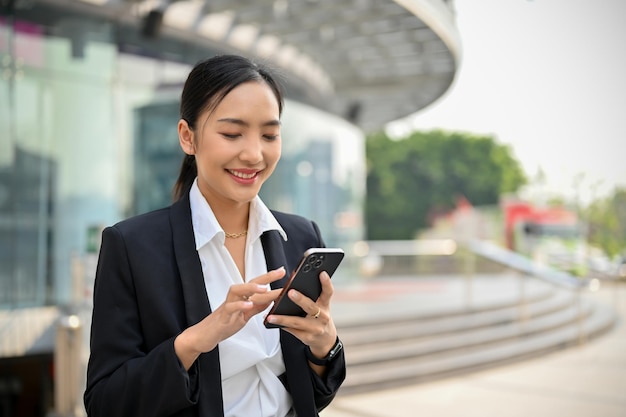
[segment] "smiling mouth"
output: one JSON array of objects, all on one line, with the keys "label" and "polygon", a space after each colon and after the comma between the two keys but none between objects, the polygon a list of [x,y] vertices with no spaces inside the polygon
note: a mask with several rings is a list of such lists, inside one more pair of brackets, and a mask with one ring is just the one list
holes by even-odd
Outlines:
[{"label": "smiling mouth", "polygon": [[239,171],[227,170],[230,174],[236,177],[243,179],[251,179],[258,175],[258,171],[247,173]]}]

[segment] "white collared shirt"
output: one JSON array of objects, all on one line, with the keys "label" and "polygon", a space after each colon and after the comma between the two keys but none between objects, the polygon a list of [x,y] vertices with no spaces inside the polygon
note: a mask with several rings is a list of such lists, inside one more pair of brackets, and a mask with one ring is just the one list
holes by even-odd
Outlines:
[{"label": "white collared shirt", "polygon": [[[253,316],[241,330],[229,338],[219,343],[219,352],[225,417],[271,417],[292,415],[292,399],[277,376],[286,372],[279,339],[279,329],[266,329],[262,321],[268,311]],[[212,310],[217,309],[224,301],[230,286],[243,282],[240,272],[224,244],[225,235],[209,205],[199,190],[196,179],[190,191],[190,201],[196,246],[202,266],[206,290]],[[260,238],[263,232],[270,230],[278,230],[286,241],[287,237],[280,225],[258,196],[250,203],[250,210],[245,255],[245,282],[267,272],[267,268],[263,249]]]}]

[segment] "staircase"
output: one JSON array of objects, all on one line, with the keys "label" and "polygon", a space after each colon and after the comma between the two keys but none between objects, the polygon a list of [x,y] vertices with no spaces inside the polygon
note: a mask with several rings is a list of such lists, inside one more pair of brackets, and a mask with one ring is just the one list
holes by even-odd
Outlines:
[{"label": "staircase", "polygon": [[437,313],[432,311],[380,318],[376,321],[338,323],[338,331],[345,345],[348,374],[340,395],[346,395],[429,381],[484,369],[535,357],[585,342],[606,332],[614,325],[616,318],[611,310],[571,291],[553,286],[525,298],[523,303],[515,300],[469,308],[446,309]]}]

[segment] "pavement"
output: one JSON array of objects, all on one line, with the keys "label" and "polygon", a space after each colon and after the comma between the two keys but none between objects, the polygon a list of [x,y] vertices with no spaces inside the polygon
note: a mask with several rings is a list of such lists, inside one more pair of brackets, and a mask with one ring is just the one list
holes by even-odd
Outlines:
[{"label": "pavement", "polygon": [[[329,407],[320,413],[321,417],[410,417],[417,416],[440,417],[549,417],[559,416],[578,417],[626,417],[626,284],[608,282],[601,285],[599,290],[585,295],[616,310],[619,320],[611,331],[585,344],[555,352],[538,358],[438,381],[352,395],[342,395],[341,390]],[[406,279],[380,280],[352,285],[336,286],[336,293],[333,299],[333,315],[338,326],[373,317],[413,314],[420,312],[426,314],[459,307],[462,303],[484,304],[500,302],[521,292],[541,291],[544,284],[534,279],[522,285],[512,284],[516,277],[505,276],[497,279],[459,277],[450,279]]]}]

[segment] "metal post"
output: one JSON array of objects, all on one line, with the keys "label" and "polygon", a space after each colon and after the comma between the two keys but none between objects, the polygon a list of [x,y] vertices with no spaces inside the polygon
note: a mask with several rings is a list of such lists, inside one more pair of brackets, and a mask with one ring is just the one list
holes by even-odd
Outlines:
[{"label": "metal post", "polygon": [[582,305],[582,295],[581,297],[582,288],[579,287],[573,291],[577,292],[576,293],[577,312],[578,334],[578,345],[582,345],[586,343],[586,333],[584,327],[584,321],[585,323]]},{"label": "metal post", "polygon": [[56,343],[54,357],[54,388],[55,408],[56,416],[61,417],[73,417],[80,416],[82,404],[79,400],[79,390],[81,363],[82,335],[82,325],[77,315],[63,316],[58,322],[56,336]]},{"label": "metal post", "polygon": [[476,266],[476,255],[466,246],[463,251],[464,257],[464,262],[466,289],[466,308],[471,308],[473,300],[473,285],[474,277]]},{"label": "metal post", "polygon": [[528,310],[526,284],[527,278],[527,274],[518,274],[519,282],[518,306],[519,318],[521,324],[526,324],[528,317]]}]

